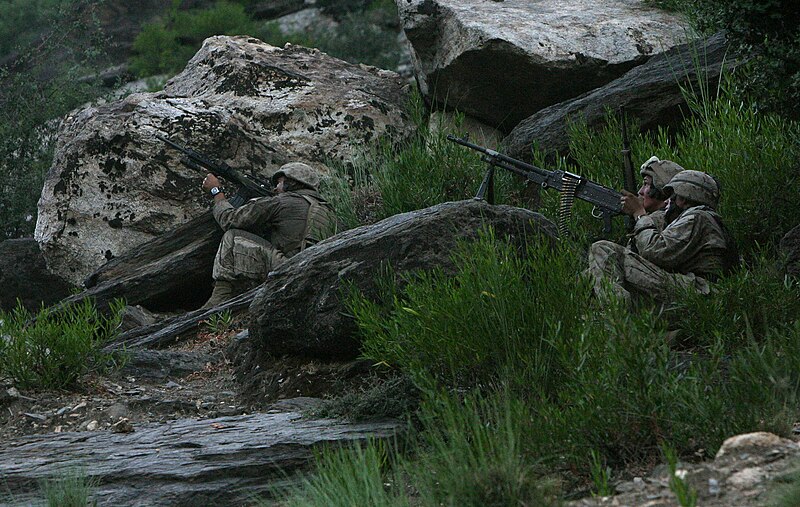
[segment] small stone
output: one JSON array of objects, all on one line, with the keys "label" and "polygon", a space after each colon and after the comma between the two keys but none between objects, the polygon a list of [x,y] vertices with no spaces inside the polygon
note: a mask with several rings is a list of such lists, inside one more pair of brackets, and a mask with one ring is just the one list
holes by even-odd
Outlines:
[{"label": "small stone", "polygon": [[71,409],[71,412],[74,412],[78,410],[87,406],[87,402],[85,401],[83,401]]},{"label": "small stone", "polygon": [[713,478],[709,478],[708,481],[708,489],[709,495],[716,496],[720,494],[721,490],[720,485],[718,480]]},{"label": "small stone", "polygon": [[135,431],[133,426],[131,422],[130,422],[128,418],[122,418],[111,426],[111,431],[115,433],[130,433]]},{"label": "small stone", "polygon": [[89,431],[94,431],[98,428],[99,424],[97,420],[93,420],[87,424],[86,429]]}]

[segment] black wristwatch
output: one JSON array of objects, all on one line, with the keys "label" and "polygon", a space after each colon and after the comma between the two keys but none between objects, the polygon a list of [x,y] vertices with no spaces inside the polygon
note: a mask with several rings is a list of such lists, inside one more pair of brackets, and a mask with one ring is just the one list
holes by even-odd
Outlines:
[{"label": "black wristwatch", "polygon": [[215,186],[210,189],[210,193],[212,197],[213,197],[220,193],[221,191],[221,189],[219,187]]}]

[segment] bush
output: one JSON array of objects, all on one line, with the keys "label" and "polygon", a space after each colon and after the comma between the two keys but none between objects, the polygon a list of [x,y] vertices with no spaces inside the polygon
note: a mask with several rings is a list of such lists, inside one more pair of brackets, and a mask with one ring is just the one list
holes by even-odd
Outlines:
[{"label": "bush", "polygon": [[14,379],[15,383],[21,387],[40,388],[63,388],[74,384],[83,373],[106,366],[113,357],[100,349],[115,335],[121,320],[125,304],[118,302],[112,304],[111,316],[100,315],[89,299],[60,311],[50,308],[44,308],[34,317],[20,304],[10,313],[0,311],[0,372]]}]

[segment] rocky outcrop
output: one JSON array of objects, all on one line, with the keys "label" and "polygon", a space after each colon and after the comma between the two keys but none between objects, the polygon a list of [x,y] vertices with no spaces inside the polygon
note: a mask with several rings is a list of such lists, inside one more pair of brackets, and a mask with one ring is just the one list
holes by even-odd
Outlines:
[{"label": "rocky outcrop", "polygon": [[38,311],[42,305],[48,306],[69,295],[71,286],[49,272],[37,243],[31,238],[13,239],[0,242],[0,310],[10,311],[17,307],[17,300],[29,311]]},{"label": "rocky outcrop", "polygon": [[438,268],[452,268],[451,255],[459,241],[475,238],[484,226],[492,226],[499,238],[508,237],[515,242],[551,240],[556,236],[555,226],[541,215],[528,210],[506,206],[493,206],[478,200],[445,203],[421,210],[393,216],[375,224],[347,231],[307,249],[289,260],[271,273],[250,307],[251,318],[250,333],[254,348],[271,355],[286,354],[342,358],[355,357],[359,352],[359,343],[355,335],[355,325],[341,302],[350,287],[356,288],[368,297],[376,297],[378,292],[376,279],[389,268],[395,273]]},{"label": "rocky outcrop", "polygon": [[210,37],[181,74],[169,81],[163,92],[134,94],[118,102],[77,111],[66,119],[59,135],[55,156],[40,199],[36,235],[51,271],[76,284],[103,263],[202,213],[208,206],[207,197],[198,189],[204,175],[179,165],[179,154],[154,137],[160,133],[248,173],[268,176],[287,160],[301,160],[321,168],[328,159],[349,159],[361,144],[386,135],[402,138],[410,133],[411,125],[403,112],[408,86],[395,73],[339,61],[316,50],[293,46],[278,49],[250,37]]},{"label": "rocky outcrop", "polygon": [[624,106],[626,115],[633,118],[641,130],[678,126],[688,112],[682,86],[697,90],[699,86],[706,86],[713,93],[724,67],[728,71],[738,63],[728,51],[726,37],[720,33],[706,40],[698,40],[672,49],[655,57],[608,84],[574,99],[551,106],[521,121],[503,141],[506,153],[512,157],[530,160],[532,143],[536,143],[538,147],[549,155],[567,152],[568,146],[568,126],[570,121],[585,121],[590,128],[596,128],[604,123],[607,109],[615,111]]},{"label": "rocky outcrop", "polygon": [[683,42],[685,32],[678,17],[645,5],[641,0],[582,0],[567,2],[556,0],[506,0],[500,3],[481,0],[396,0],[405,32],[411,44],[417,78],[424,95],[439,106],[455,108],[507,133],[521,120],[546,107],[572,98],[611,81],[655,54]]},{"label": "rocky outcrop", "polygon": [[100,505],[194,506],[199,505],[245,505],[252,501],[254,495],[268,496],[272,488],[287,484],[295,479],[294,474],[311,460],[316,447],[327,444],[353,442],[369,438],[390,438],[402,428],[397,422],[389,421],[354,424],[329,419],[309,420],[293,412],[224,417],[203,420],[185,419],[167,423],[135,427],[133,432],[86,431],[26,437],[6,442],[0,452],[0,473],[9,502],[3,505],[30,505],[37,496],[40,481],[63,476],[65,467],[82,467],[88,479],[97,483],[93,490],[93,499]]},{"label": "rocky outcrop", "polygon": [[[697,505],[712,507],[758,507],[770,505],[779,505],[775,497],[776,491],[774,481],[787,480],[796,481],[798,459],[800,455],[800,445],[796,442],[768,433],[760,432],[731,437],[724,442],[713,461],[697,464],[679,464],[676,474],[697,494]],[[569,502],[565,505],[573,507],[628,506],[658,506],[679,505],[676,497],[670,488],[670,475],[666,466],[660,466],[647,478],[639,478],[617,485],[616,489],[621,494],[611,497],[598,497]]]}]

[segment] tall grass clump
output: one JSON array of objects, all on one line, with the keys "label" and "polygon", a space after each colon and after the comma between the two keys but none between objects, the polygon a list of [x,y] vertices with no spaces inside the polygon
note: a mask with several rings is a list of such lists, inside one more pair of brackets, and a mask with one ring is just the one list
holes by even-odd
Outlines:
[{"label": "tall grass clump", "polygon": [[387,307],[354,294],[348,301],[348,307],[355,317],[363,337],[363,353],[373,360],[395,366],[408,374],[423,387],[431,383],[462,389],[491,385],[497,381],[497,374],[511,368],[521,384],[547,386],[560,377],[554,363],[538,359],[551,356],[552,343],[564,335],[576,332],[581,309],[588,301],[590,291],[587,283],[575,280],[575,255],[559,246],[557,252],[546,242],[530,245],[524,258],[517,255],[517,247],[494,239],[492,232],[484,231],[475,244],[460,247],[452,258],[458,269],[454,275],[440,270],[418,274]]},{"label": "tall grass clump", "polygon": [[487,395],[475,394],[463,398],[444,394],[424,407],[420,415],[423,429],[416,454],[404,464],[405,473],[422,500],[420,505],[489,505],[504,506],[533,505],[545,507],[559,505],[559,482],[545,474],[540,463],[528,453],[527,439],[535,431],[533,414],[529,407],[519,398],[501,392]]},{"label": "tall grass clump", "polygon": [[770,330],[792,324],[800,314],[800,288],[797,280],[784,274],[776,255],[762,249],[748,266],[743,266],[735,272],[716,283],[711,294],[702,295],[690,290],[683,291],[673,307],[668,310],[666,316],[672,323],[673,328],[680,331],[679,339],[682,346],[708,349],[719,339],[723,339],[726,350],[732,351],[753,340],[760,343]]},{"label": "tall grass clump", "polygon": [[[341,506],[348,507],[359,505],[381,507],[404,507],[412,505],[405,496],[405,492],[396,470],[391,466],[387,443],[379,440],[369,440],[364,443],[357,443],[340,448],[329,448],[315,452],[316,472],[309,477],[303,479],[299,485],[284,491],[277,491],[276,494],[282,497],[282,505],[289,507]],[[264,505],[273,505],[265,502]]]},{"label": "tall grass clump", "polygon": [[67,469],[59,476],[43,481],[40,486],[41,492],[48,507],[84,507],[98,504],[91,499],[93,492],[97,486],[98,481],[87,477],[85,470],[81,469]]},{"label": "tall grass clump", "polygon": [[108,365],[112,358],[109,354],[102,352],[102,348],[117,332],[122,316],[124,305],[121,301],[113,302],[110,315],[104,315],[98,312],[92,301],[86,300],[62,310],[43,308],[35,317],[20,304],[11,312],[0,312],[0,373],[13,378],[17,386],[33,388],[63,388],[74,384],[82,374]]}]

